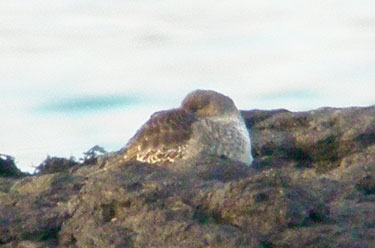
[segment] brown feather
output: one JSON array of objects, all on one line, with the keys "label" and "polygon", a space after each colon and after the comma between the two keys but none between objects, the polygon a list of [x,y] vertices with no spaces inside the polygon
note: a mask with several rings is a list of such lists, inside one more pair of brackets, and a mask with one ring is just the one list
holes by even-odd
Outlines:
[{"label": "brown feather", "polygon": [[124,158],[127,160],[139,160],[150,163],[158,163],[162,165],[171,162],[180,155],[177,151],[178,147],[183,146],[190,138],[192,134],[192,123],[196,121],[196,117],[192,114],[182,109],[171,109],[173,110],[161,111],[153,114],[147,122],[139,129],[135,135],[126,146],[124,152]]}]

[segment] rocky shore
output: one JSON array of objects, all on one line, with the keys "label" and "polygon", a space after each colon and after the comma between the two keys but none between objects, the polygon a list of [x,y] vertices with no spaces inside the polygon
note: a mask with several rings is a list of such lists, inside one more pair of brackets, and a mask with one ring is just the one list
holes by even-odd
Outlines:
[{"label": "rocky shore", "polygon": [[[325,108],[304,112],[292,112],[285,110],[264,111],[256,110],[242,112],[251,136],[254,161],[252,169],[221,157],[206,161],[201,161],[190,171],[177,172],[169,169],[138,163],[120,163],[115,155],[95,156],[80,162],[62,158],[48,158],[34,175],[24,174],[17,169],[9,156],[0,156],[0,247],[36,248],[45,247],[258,247],[268,248],[275,247],[375,247],[375,106],[339,109]],[[95,172],[110,164],[112,169]]]}]

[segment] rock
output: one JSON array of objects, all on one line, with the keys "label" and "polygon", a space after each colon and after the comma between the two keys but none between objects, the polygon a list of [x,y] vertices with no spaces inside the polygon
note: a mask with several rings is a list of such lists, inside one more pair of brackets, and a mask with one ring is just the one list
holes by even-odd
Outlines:
[{"label": "rock", "polygon": [[[292,112],[285,110],[265,111],[255,110],[242,113],[250,131],[255,165],[251,169],[242,164],[220,157],[205,161],[200,161],[184,170],[176,170],[135,162],[123,163],[116,153],[101,157],[94,156],[89,163],[66,166],[61,170],[52,170],[19,179],[0,177],[0,247],[7,247],[375,247],[375,107],[338,109],[326,108],[305,112]],[[48,168],[60,168],[61,160],[51,160]]]},{"label": "rock", "polygon": [[250,244],[257,244],[256,240],[244,235],[229,223],[218,223],[214,214],[203,212],[199,203],[195,203],[194,199],[202,196],[194,194],[204,190],[208,192],[224,184],[219,181],[206,181],[193,178],[189,179],[180,174],[172,172],[166,169],[139,163],[127,163],[117,167],[113,170],[98,174],[88,179],[79,196],[73,199],[70,203],[72,207],[72,217],[62,225],[59,242],[62,246],[95,247],[107,247],[111,245],[115,247],[197,247],[204,247],[208,245],[215,247],[246,247]]},{"label": "rock", "polygon": [[63,221],[67,218],[65,206],[62,204],[78,193],[83,181],[83,177],[66,174],[55,173],[55,174],[36,176],[29,176],[15,182],[7,194],[0,195],[0,244],[5,244],[17,241],[27,241],[44,242],[43,247],[56,247],[56,240]]},{"label": "rock", "polygon": [[301,112],[293,113],[285,110],[271,111],[251,111],[243,113],[247,125],[251,130],[251,134],[253,145],[253,152],[262,166],[266,166],[270,165],[269,160],[274,164],[281,160],[281,164],[293,162],[294,166],[301,167],[313,167],[319,172],[326,172],[332,169],[339,167],[342,160],[351,155],[362,153],[367,149],[371,148],[375,143],[375,107],[369,107],[365,108],[352,108],[344,109],[324,108],[307,112]]}]

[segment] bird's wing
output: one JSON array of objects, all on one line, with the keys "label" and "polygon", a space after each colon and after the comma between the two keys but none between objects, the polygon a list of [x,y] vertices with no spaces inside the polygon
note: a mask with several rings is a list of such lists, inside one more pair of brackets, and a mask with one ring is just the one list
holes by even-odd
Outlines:
[{"label": "bird's wing", "polygon": [[192,123],[196,121],[196,117],[191,113],[189,113],[181,109],[171,109],[173,110],[161,111],[153,114],[150,118],[136,133],[133,138],[130,139],[123,152],[125,160],[138,160],[143,162],[163,164],[173,162],[175,158],[183,155],[181,150],[192,135]]}]

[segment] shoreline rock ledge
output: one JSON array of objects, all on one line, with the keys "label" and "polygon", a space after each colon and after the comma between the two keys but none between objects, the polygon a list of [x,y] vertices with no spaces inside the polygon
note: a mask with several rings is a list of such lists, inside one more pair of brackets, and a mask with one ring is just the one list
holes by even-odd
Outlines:
[{"label": "shoreline rock ledge", "polygon": [[[115,154],[91,158],[90,163],[71,163],[58,160],[65,167],[54,170],[53,158],[48,161],[48,170],[42,170],[33,175],[21,174],[15,168],[11,168],[12,175],[3,171],[0,175],[0,247],[36,248],[43,247],[271,247],[375,247],[375,106],[344,108],[324,108],[303,112],[292,112],[285,110],[264,111],[260,110],[242,111],[252,139],[252,152],[255,159],[252,169],[222,157],[206,161],[200,161],[189,171],[177,171],[135,162],[121,163]],[[95,173],[105,166],[112,166],[107,170]],[[0,171],[4,168],[0,162]]]}]

